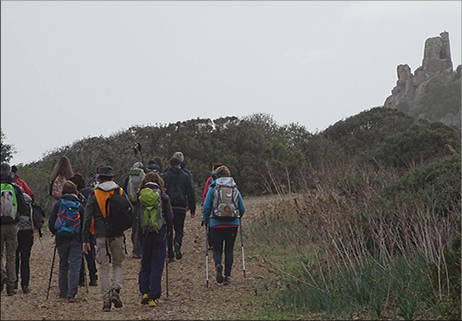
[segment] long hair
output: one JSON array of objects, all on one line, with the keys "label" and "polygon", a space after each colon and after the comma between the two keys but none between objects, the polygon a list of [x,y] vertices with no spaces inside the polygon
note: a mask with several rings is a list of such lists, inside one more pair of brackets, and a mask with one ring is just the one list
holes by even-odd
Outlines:
[{"label": "long hair", "polygon": [[154,160],[154,162],[158,165],[160,169],[159,168],[159,173],[163,173],[165,167],[163,162],[161,158],[159,157],[155,157]]},{"label": "long hair", "polygon": [[72,168],[69,158],[66,156],[61,156],[60,160],[58,162],[55,166],[53,172],[51,176],[51,181],[55,181],[56,177],[60,175],[65,177],[66,179],[70,179],[74,174]]},{"label": "long hair", "polygon": [[82,174],[77,172],[78,173],[74,173],[74,174],[69,180],[73,182],[77,187],[77,190],[80,190],[85,187],[85,181]]},{"label": "long hair", "polygon": [[141,182],[138,189],[138,191],[139,193],[141,189],[145,187],[146,183],[151,182],[156,183],[159,187],[162,192],[165,192],[164,182],[160,175],[158,173],[152,172],[147,173]]}]

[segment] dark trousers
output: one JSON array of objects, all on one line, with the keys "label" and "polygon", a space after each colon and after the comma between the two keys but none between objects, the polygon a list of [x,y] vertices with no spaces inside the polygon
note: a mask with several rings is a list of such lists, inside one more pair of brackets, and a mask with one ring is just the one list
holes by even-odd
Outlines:
[{"label": "dark trousers", "polygon": [[18,246],[16,250],[16,279],[19,280],[18,276],[20,270],[21,278],[21,286],[29,287],[30,275],[30,263],[31,249],[33,245],[33,230],[19,230],[18,233]]},{"label": "dark trousers", "polygon": [[79,283],[83,283],[85,279],[84,278],[85,269],[84,267],[85,261],[87,262],[87,266],[89,273],[90,280],[96,280],[96,276],[97,270],[95,261],[94,240],[94,235],[90,233],[90,239],[89,237],[90,245],[90,250],[88,254],[84,254],[86,260],[82,260],[79,279]]},{"label": "dark trousers", "polygon": [[233,263],[233,251],[237,233],[237,227],[228,227],[226,228],[212,228],[213,232],[213,258],[216,266],[222,263],[223,245],[224,243],[225,261],[225,269],[224,276],[231,276],[231,270]]},{"label": "dark trousers", "polygon": [[173,209],[173,215],[174,213],[173,222],[174,235],[173,237],[173,232],[168,234],[168,257],[173,259],[174,255],[173,246],[173,242],[177,243],[181,246],[182,245],[182,241],[184,234],[184,225],[186,214],[186,210],[180,209]]},{"label": "dark trousers", "polygon": [[140,228],[139,224],[140,220],[140,209],[139,205],[134,205],[134,218],[132,226],[132,232],[131,236],[133,247],[133,254],[141,254],[142,248],[141,250]]},{"label": "dark trousers", "polygon": [[165,233],[151,233],[147,234],[141,234],[142,252],[141,266],[139,274],[139,289],[142,294],[148,294],[150,299],[158,299],[161,295],[161,282],[166,254],[166,247],[167,239]]}]

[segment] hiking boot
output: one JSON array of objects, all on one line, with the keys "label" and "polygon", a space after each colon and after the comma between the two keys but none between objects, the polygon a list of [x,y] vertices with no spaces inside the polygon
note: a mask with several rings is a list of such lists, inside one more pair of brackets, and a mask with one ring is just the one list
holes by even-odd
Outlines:
[{"label": "hiking boot", "polygon": [[148,304],[149,307],[156,307],[158,303],[157,300],[153,299],[149,299]]},{"label": "hiking boot", "polygon": [[28,287],[29,286],[22,286],[22,290],[24,294],[30,293],[30,291]]},{"label": "hiking boot", "polygon": [[5,275],[4,275],[1,280],[1,291],[3,291],[4,286],[7,282],[8,281],[8,277]]},{"label": "hiking boot", "polygon": [[97,282],[96,279],[91,279],[89,283],[89,286],[97,286]]},{"label": "hiking boot", "polygon": [[59,299],[67,300],[67,295],[59,294]]},{"label": "hiking boot", "polygon": [[111,302],[114,303],[115,308],[121,308],[123,306],[122,302],[120,298],[120,291],[119,289],[115,289],[112,291]]},{"label": "hiking boot", "polygon": [[176,241],[174,245],[175,249],[176,259],[178,260],[182,258],[181,247],[181,245],[177,242]]},{"label": "hiking boot", "polygon": [[168,263],[172,263],[176,261],[175,260],[174,257],[172,257],[168,259]]},{"label": "hiking boot", "polygon": [[111,301],[106,302],[105,300],[103,306],[103,311],[105,312],[109,312],[111,309],[111,305],[112,307]]},{"label": "hiking boot", "polygon": [[231,280],[230,276],[226,276],[225,275],[223,284],[225,285],[229,285],[231,284]]},{"label": "hiking boot", "polygon": [[148,294],[143,294],[141,301],[141,304],[148,304],[149,300],[149,298]]},{"label": "hiking boot", "polygon": [[223,283],[223,281],[224,279],[222,274],[223,268],[221,264],[220,264],[216,266],[216,281],[219,283]]},{"label": "hiking boot", "polygon": [[14,284],[7,284],[7,295],[9,296],[11,296],[17,293],[15,291],[14,288]]},{"label": "hiking boot", "polygon": [[73,298],[71,297],[67,299],[68,303],[75,303],[76,302],[76,298]]}]

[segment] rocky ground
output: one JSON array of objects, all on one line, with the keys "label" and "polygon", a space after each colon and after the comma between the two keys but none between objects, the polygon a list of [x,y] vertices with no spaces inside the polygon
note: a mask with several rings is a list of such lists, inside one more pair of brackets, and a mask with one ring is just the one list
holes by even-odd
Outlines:
[{"label": "rocky ground", "polygon": [[[119,309],[112,308],[111,312],[102,312],[103,303],[100,294],[100,287],[84,287],[79,287],[76,303],[69,303],[58,298],[58,255],[56,257],[48,301],[46,298],[54,249],[53,238],[49,231],[45,231],[40,241],[37,235],[32,251],[31,266],[30,294],[25,294],[19,289],[15,296],[7,296],[5,289],[1,294],[1,320],[149,320],[153,319],[184,320],[201,320],[238,319],[249,304],[249,300],[262,279],[269,277],[267,269],[257,259],[246,256],[246,277],[243,277],[240,238],[236,240],[235,254],[231,286],[226,286],[216,283],[212,260],[212,252],[209,252],[209,288],[206,287],[205,256],[205,238],[204,227],[200,227],[201,215],[191,219],[188,213],[185,224],[185,234],[183,248],[183,258],[169,265],[168,276],[168,298],[166,294],[165,269],[162,282],[163,293],[158,306],[154,308],[139,304],[141,298],[138,288],[138,274],[141,260],[131,257],[132,244],[129,230],[127,234],[127,256],[124,262],[124,283],[121,296],[124,306]],[[247,224],[260,214],[260,205],[267,205],[268,199],[261,198],[246,201],[247,210],[245,216],[244,224]]]}]

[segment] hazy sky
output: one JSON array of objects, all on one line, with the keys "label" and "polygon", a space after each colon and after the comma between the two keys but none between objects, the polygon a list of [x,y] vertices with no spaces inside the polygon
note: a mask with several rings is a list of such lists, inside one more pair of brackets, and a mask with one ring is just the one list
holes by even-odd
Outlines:
[{"label": "hazy sky", "polygon": [[45,152],[83,138],[102,135],[106,136],[134,125],[165,124],[197,118],[215,119],[224,116],[246,116],[257,112],[270,113],[279,125],[299,123],[312,132],[321,131],[340,120],[376,106],[382,106],[397,81],[396,69],[399,64],[408,64],[413,72],[422,64],[424,44],[427,38],[435,37],[445,30],[449,33],[454,68],[461,63],[461,1],[323,1],[97,1],[1,1],[1,126],[9,144],[13,144],[18,151],[11,164],[26,163],[40,159]]}]

